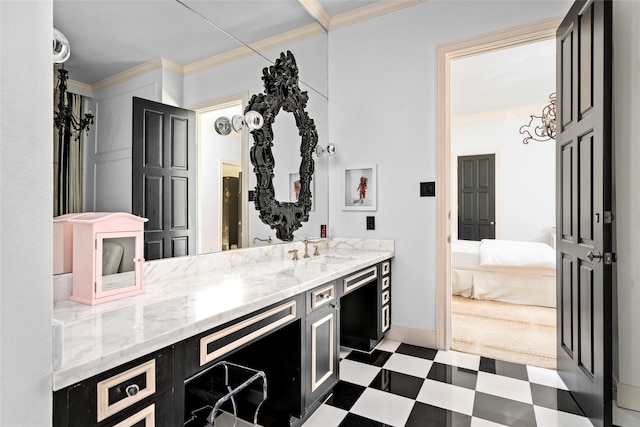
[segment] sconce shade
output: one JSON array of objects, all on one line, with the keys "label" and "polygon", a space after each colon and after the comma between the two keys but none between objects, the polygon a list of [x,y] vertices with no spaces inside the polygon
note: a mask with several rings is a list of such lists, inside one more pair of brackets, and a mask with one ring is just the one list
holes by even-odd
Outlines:
[{"label": "sconce shade", "polygon": [[58,30],[54,28],[53,31],[53,63],[63,63],[69,58],[70,54],[70,45],[68,39]]}]

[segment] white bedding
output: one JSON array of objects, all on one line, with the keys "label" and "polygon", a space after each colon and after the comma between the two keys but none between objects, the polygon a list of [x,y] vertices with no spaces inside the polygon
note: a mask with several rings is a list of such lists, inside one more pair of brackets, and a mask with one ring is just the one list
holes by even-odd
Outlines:
[{"label": "white bedding", "polygon": [[452,274],[451,278],[453,294],[476,299],[489,299],[521,304],[555,307],[556,303],[555,264],[555,251],[544,244],[536,242],[491,241],[484,240],[480,242],[474,241],[453,241],[452,246]]},{"label": "white bedding", "polygon": [[500,240],[483,239],[480,243],[479,251],[480,259],[480,265],[484,266],[507,267],[531,267],[555,269],[556,265],[556,251],[546,244],[537,242],[527,242]]}]

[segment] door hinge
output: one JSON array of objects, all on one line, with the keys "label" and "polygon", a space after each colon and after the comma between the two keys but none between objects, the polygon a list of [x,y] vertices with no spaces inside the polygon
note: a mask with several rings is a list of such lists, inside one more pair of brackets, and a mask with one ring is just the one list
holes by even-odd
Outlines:
[{"label": "door hinge", "polygon": [[606,224],[610,224],[612,223],[614,219],[614,213],[613,215],[612,211],[605,211],[604,214],[604,223]]}]

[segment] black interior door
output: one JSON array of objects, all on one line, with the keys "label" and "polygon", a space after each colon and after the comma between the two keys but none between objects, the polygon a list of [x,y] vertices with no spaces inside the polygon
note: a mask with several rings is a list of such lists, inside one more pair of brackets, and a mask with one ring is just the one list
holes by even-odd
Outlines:
[{"label": "black interior door", "polygon": [[192,111],[139,98],[133,97],[133,178],[132,200],[133,214],[148,218],[145,224],[144,239],[145,260],[149,260],[195,254],[196,248],[196,130],[196,113]]},{"label": "black interior door", "polygon": [[483,239],[495,239],[495,154],[485,154],[484,155],[462,156],[458,157],[458,239],[463,240],[470,240],[479,241]]},{"label": "black interior door", "polygon": [[612,422],[612,273],[614,257],[612,253],[612,232],[613,208],[612,204],[611,69],[612,40],[611,33],[612,6],[610,1],[576,1],[557,31],[557,67],[558,113],[556,150],[557,168],[557,254],[558,372],[583,410],[596,426],[610,426]]}]

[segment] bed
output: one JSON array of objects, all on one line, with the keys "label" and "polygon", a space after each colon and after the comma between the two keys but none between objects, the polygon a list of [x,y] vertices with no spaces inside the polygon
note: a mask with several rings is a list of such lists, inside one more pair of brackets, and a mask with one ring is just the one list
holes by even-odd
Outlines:
[{"label": "bed", "polygon": [[475,299],[494,300],[512,303],[550,307],[556,307],[556,285],[555,250],[544,243],[486,239],[481,241],[456,240],[452,245],[452,271],[451,278],[453,294]]}]

